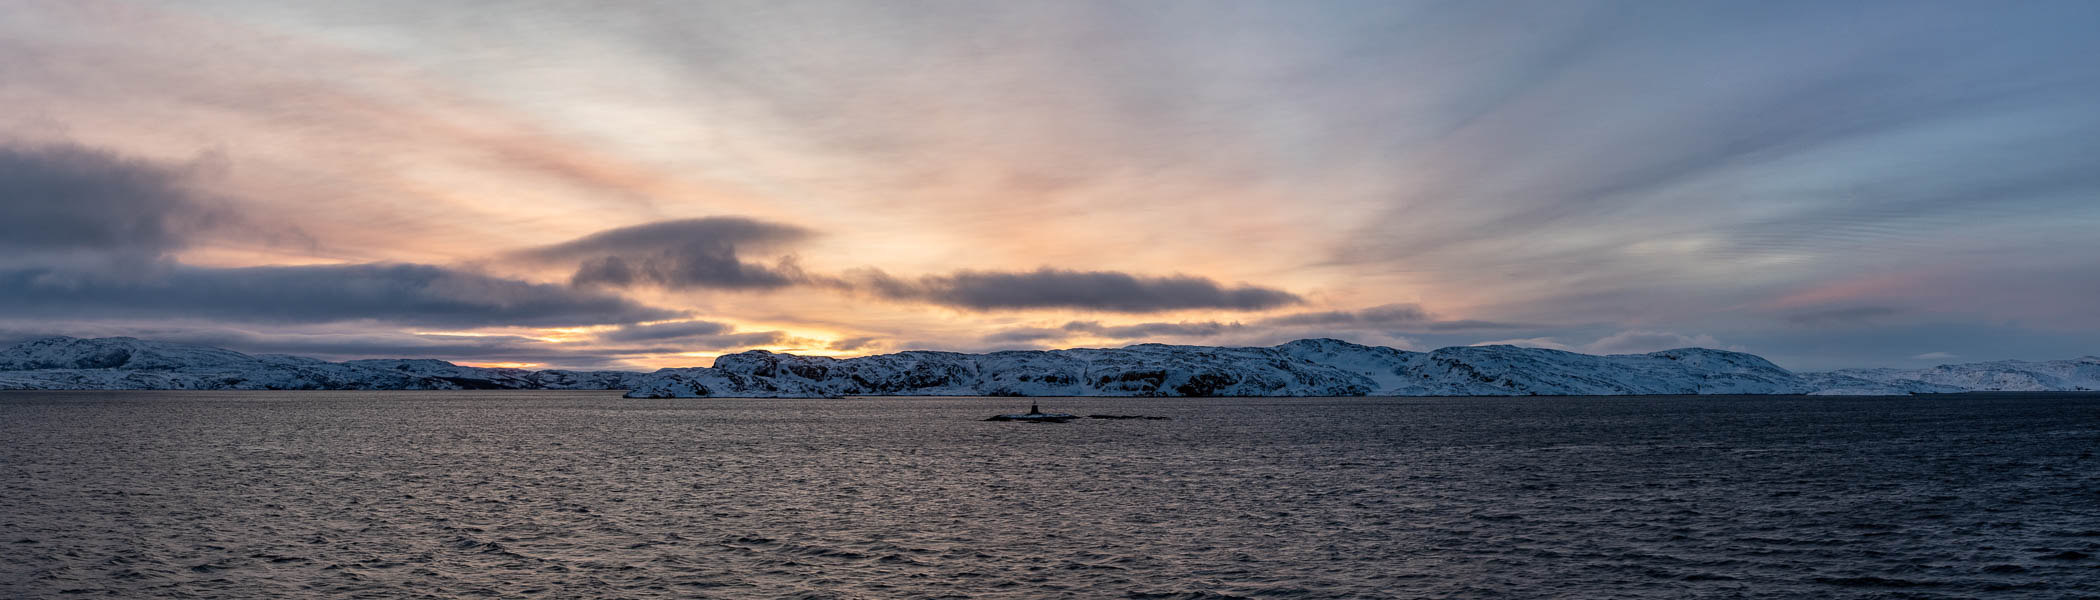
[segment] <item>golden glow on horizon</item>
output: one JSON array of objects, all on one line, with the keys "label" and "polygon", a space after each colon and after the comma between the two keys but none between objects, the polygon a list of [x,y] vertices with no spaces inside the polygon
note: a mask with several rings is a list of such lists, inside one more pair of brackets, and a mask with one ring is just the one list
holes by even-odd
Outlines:
[{"label": "golden glow on horizon", "polygon": [[596,333],[611,328],[607,327],[567,327],[565,328],[544,328],[535,330],[539,335],[532,337],[545,341],[559,343],[566,343],[586,341],[590,340]]}]

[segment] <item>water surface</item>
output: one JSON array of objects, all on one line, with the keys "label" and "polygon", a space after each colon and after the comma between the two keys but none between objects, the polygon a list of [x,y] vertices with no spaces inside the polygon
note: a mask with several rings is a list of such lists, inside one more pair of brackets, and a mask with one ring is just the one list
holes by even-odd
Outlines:
[{"label": "water surface", "polygon": [[1175,420],[989,424],[976,419],[1025,407],[1020,399],[628,400],[610,392],[83,392],[0,394],[0,597],[613,597],[1346,598],[1374,597],[2080,597],[2100,592],[2100,395],[1960,396],[1921,398],[1635,398],[1043,399],[1045,411],[1169,415]]}]

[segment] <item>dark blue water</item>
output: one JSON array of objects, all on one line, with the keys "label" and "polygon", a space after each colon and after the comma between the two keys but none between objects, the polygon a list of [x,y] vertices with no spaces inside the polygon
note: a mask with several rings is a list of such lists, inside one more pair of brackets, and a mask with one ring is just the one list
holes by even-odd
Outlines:
[{"label": "dark blue water", "polygon": [[1046,411],[1169,415],[1175,420],[989,424],[976,419],[1026,406],[1013,399],[621,400],[616,393],[474,392],[118,393],[0,393],[0,597],[284,598],[289,597],[947,597],[1032,598],[1693,597],[2066,598],[2100,594],[2100,396],[1902,398],[1204,399],[1045,399]]}]

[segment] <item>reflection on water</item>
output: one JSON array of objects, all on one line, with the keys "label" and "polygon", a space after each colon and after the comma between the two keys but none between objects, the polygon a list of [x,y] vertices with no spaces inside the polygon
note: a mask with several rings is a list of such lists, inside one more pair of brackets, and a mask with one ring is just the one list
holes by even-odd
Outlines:
[{"label": "reflection on water", "polygon": [[135,597],[950,597],[1331,598],[1436,596],[1721,597],[2076,597],[2100,590],[2100,397],[1456,399],[1044,399],[1044,411],[1168,415],[1174,420],[1084,420],[1063,424],[988,423],[978,419],[1024,407],[1014,399],[621,400],[616,392],[315,392],[269,393],[0,393],[0,597],[57,597],[79,592]]}]

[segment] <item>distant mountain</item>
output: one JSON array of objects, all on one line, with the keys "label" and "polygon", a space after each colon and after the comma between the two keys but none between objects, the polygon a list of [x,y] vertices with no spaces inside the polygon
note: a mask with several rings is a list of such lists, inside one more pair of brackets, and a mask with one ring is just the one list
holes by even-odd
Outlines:
[{"label": "distant mountain", "polygon": [[2100,391],[2100,356],[2048,362],[2004,361],[1941,366],[1920,370],[1862,369],[1796,374],[1748,353],[1695,348],[1606,356],[1511,346],[1451,347],[1424,353],[1324,339],[1299,340],[1272,347],[1219,347],[1143,344],[1121,348],[994,352],[986,354],[917,351],[843,359],[752,351],[721,356],[713,367],[664,369],[654,373],[480,368],[427,359],[382,359],[335,362],[286,355],[252,355],[216,348],[124,338],[87,339],[54,336],[0,350],[0,389],[628,389],[628,397],[817,397],[859,395],[1126,396],[1446,396],[1776,394],[1883,395],[1977,391]]},{"label": "distant mountain", "polygon": [[337,363],[287,355],[250,355],[218,348],[142,340],[124,337],[90,339],[54,337],[28,341],[0,351],[0,389],[124,389],[403,390],[489,389],[630,389],[638,383],[642,373],[611,371],[529,370],[467,367],[436,360],[362,360]]},{"label": "distant mountain", "polygon": [[752,351],[720,357],[713,368],[665,369],[645,377],[629,397],[912,395],[1113,396],[1343,396],[1366,395],[1459,396],[1681,394],[1804,394],[1815,390],[1801,378],[1755,355],[1706,349],[1683,349],[1636,355],[1594,356],[1562,351],[1508,346],[1455,347],[1424,353],[1311,338],[1271,347],[1216,347],[1143,344],[1123,348],[1000,352],[978,355],[941,352],[910,352],[846,359],[800,356]]},{"label": "distant mountain", "polygon": [[2037,362],[2013,360],[1946,365],[1916,370],[1881,369],[1852,369],[1810,374],[1819,389],[1832,393],[1851,390],[1867,394],[1896,393],[1935,393],[1969,391],[2100,391],[2100,357],[2087,356],[2078,359]]},{"label": "distant mountain", "polygon": [[1690,347],[1643,354],[1596,356],[1556,350],[1500,345],[1446,348],[1424,353],[1324,339],[1305,339],[1270,347],[1217,347],[1144,344],[1121,348],[980,353],[912,352],[844,359],[752,351],[720,357],[713,368],[665,369],[643,377],[628,397],[807,397],[861,395],[1161,396],[1453,396],[1783,394],[1890,395],[1976,391],[2071,391],[2100,389],[2100,358],[2034,363],[2015,361],[1944,366],[1919,371],[1863,370],[1795,374],[1753,354]]}]

